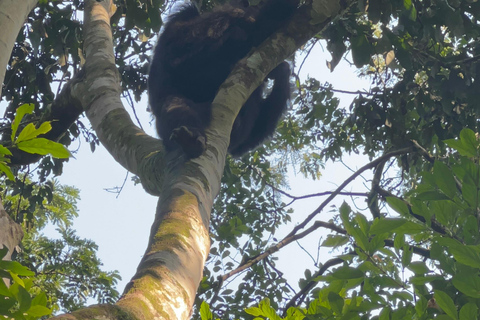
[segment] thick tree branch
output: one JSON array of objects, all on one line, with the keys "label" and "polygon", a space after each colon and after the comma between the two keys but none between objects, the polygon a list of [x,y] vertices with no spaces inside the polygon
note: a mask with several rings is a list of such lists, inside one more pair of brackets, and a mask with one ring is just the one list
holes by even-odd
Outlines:
[{"label": "thick tree branch", "polygon": [[148,136],[134,124],[124,107],[120,99],[120,78],[115,63],[112,36],[109,20],[112,13],[113,3],[107,0],[93,2],[96,4],[88,7],[91,11],[86,11],[84,30],[85,74],[84,81],[74,87],[73,94],[81,101],[87,115],[99,139],[116,160],[129,171],[139,176],[146,191],[154,195],[159,195],[163,180],[163,170],[158,170],[166,166],[163,154],[163,146],[160,140]]},{"label": "thick tree branch", "polygon": [[[309,0],[298,9],[290,22],[283,28],[271,36],[245,58],[238,63],[221,87],[213,103],[212,122],[210,128],[215,128],[215,131],[207,130],[207,140],[214,146],[228,146],[229,138],[233,123],[239,111],[252,92],[260,85],[270,71],[290,56],[315,35],[325,28],[336,18],[346,11],[351,4],[356,1],[350,0],[315,0],[315,7],[318,11],[313,9],[313,2]],[[216,154],[222,151],[217,149]]]},{"label": "thick tree branch", "polygon": [[28,15],[38,2],[38,0],[24,0],[20,1],[16,0],[1,0],[0,5],[0,80],[2,84],[5,76],[5,71],[19,31],[23,25]]}]

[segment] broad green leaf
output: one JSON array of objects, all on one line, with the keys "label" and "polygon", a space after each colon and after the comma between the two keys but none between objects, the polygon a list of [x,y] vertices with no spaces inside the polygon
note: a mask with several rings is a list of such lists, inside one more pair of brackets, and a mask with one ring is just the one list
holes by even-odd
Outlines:
[{"label": "broad green leaf", "polygon": [[436,184],[441,191],[451,199],[455,196],[457,192],[456,183],[452,172],[448,166],[443,163],[439,161],[435,161],[434,166],[433,176],[435,180]]},{"label": "broad green leaf", "polygon": [[403,267],[407,267],[411,262],[412,257],[413,255],[413,251],[408,245],[404,245],[402,252],[402,260],[401,258],[402,265]]},{"label": "broad green leaf", "polygon": [[45,122],[43,123],[42,123],[38,129],[37,129],[33,123],[28,124],[20,133],[16,141],[18,143],[22,142],[23,141],[27,141],[35,138],[41,134],[44,134],[50,131],[52,127],[51,126],[50,122]]},{"label": "broad green leaf", "polygon": [[394,248],[398,250],[398,249],[402,248],[405,243],[405,235],[402,233],[398,233],[395,235],[394,242]]},{"label": "broad green leaf", "polygon": [[32,123],[28,123],[23,129],[18,136],[16,140],[16,143],[26,140],[28,140],[34,137],[34,133],[36,129],[34,124]]},{"label": "broad green leaf", "polygon": [[429,275],[427,276],[414,276],[410,278],[410,282],[415,285],[422,285],[435,281],[441,281],[445,279],[441,276],[437,275]]},{"label": "broad green leaf", "polygon": [[447,200],[451,199],[444,194],[440,192],[436,191],[425,191],[427,192],[422,192],[417,195],[416,198],[416,199],[424,201]]},{"label": "broad green leaf", "polygon": [[12,154],[10,150],[2,145],[0,145],[0,154],[3,155],[9,155],[11,156]]},{"label": "broad green leaf", "polygon": [[468,296],[475,298],[480,298],[480,278],[476,274],[472,273],[459,273],[453,277],[452,282],[455,287],[461,292]]},{"label": "broad green leaf", "polygon": [[347,236],[339,235],[328,235],[321,245],[321,246],[328,247],[337,247],[343,245],[347,243],[349,238]]},{"label": "broad green leaf", "polygon": [[213,319],[213,315],[210,309],[208,304],[204,301],[201,304],[200,311],[201,319],[204,320],[211,320]]},{"label": "broad green leaf", "polygon": [[24,312],[28,310],[31,306],[31,302],[32,300],[30,295],[26,289],[22,286],[14,286],[12,285],[13,292],[19,303],[19,312]]},{"label": "broad green leaf", "polygon": [[479,194],[478,193],[477,186],[475,182],[473,180],[470,175],[466,174],[462,182],[462,195],[465,200],[471,207],[476,208]]},{"label": "broad green leaf", "polygon": [[450,247],[448,249],[453,255],[455,259],[459,262],[468,266],[476,268],[480,268],[480,255],[478,251],[475,247],[471,246],[463,245],[462,246]]},{"label": "broad green leaf", "polygon": [[451,297],[446,293],[440,290],[434,290],[434,296],[437,303],[442,310],[448,315],[454,319],[458,320],[458,313],[455,305]]},{"label": "broad green leaf", "polygon": [[424,314],[426,310],[428,305],[428,301],[427,300],[423,295],[419,295],[415,307],[416,314],[420,317]]},{"label": "broad green leaf", "polygon": [[266,298],[259,302],[259,308],[263,311],[263,315],[267,317],[271,320],[281,320],[281,319],[277,314],[273,308],[270,304],[270,299]]},{"label": "broad green leaf", "polygon": [[25,313],[30,316],[32,317],[39,318],[48,315],[52,313],[52,310],[44,306],[40,305],[32,305]]},{"label": "broad green leaf", "polygon": [[261,309],[257,307],[249,307],[244,310],[247,314],[255,316],[262,316],[264,315]]},{"label": "broad green leaf", "polygon": [[456,219],[458,219],[459,214],[459,210],[464,210],[458,206],[454,201],[448,200],[441,200],[431,203],[430,208],[435,214],[437,221],[441,224],[447,226],[453,225]]},{"label": "broad green leaf", "polygon": [[16,274],[12,272],[9,272],[12,279],[14,283],[13,284],[10,288],[11,290],[16,286],[20,286],[25,287],[24,281]]},{"label": "broad green leaf", "polygon": [[400,233],[412,235],[424,232],[429,229],[423,224],[417,223],[411,221],[407,221],[396,229],[395,232]]},{"label": "broad green leaf", "polygon": [[359,34],[359,35],[351,37],[351,45],[352,55],[353,61],[356,67],[360,68],[369,63],[371,58],[372,50],[372,46],[364,34]]},{"label": "broad green leaf", "polygon": [[367,235],[369,232],[369,228],[370,226],[368,221],[364,215],[359,213],[357,213],[354,215],[354,219],[357,223],[361,230],[363,234]]},{"label": "broad green leaf", "polygon": [[429,268],[426,266],[425,262],[419,261],[414,261],[407,266],[407,268],[414,272],[417,275],[424,275],[430,272]]},{"label": "broad green leaf", "polygon": [[466,128],[465,128],[461,130],[460,134],[460,138],[464,145],[471,149],[472,151],[473,157],[475,157],[478,153],[479,142],[477,139],[476,134],[473,130]]},{"label": "broad green leaf", "polygon": [[4,281],[2,281],[4,280],[0,281],[0,296],[4,296],[9,297],[11,296],[11,293],[9,289],[6,285]]},{"label": "broad green leaf", "polygon": [[349,219],[349,214],[351,211],[350,207],[344,202],[340,208],[340,216],[342,220],[344,227],[348,234],[350,234],[354,239],[359,247],[365,251],[368,251],[369,243],[367,236],[360,230],[360,228],[355,226]]},{"label": "broad green leaf", "polygon": [[37,305],[46,306],[47,302],[47,298],[45,293],[44,292],[40,292],[39,294],[35,296],[32,300],[32,306],[35,305]]},{"label": "broad green leaf", "polygon": [[14,181],[15,179],[15,178],[11,170],[8,166],[1,162],[0,163],[0,171],[5,173],[5,174],[9,180]]},{"label": "broad green leaf", "polygon": [[391,309],[389,308],[383,308],[379,315],[379,320],[390,320]]},{"label": "broad green leaf", "polygon": [[403,200],[396,197],[387,197],[386,200],[389,206],[394,210],[403,216],[408,216],[409,214],[409,210],[407,204]]},{"label": "broad green leaf", "polygon": [[364,274],[361,270],[357,269],[346,266],[345,267],[341,267],[332,272],[331,275],[335,278],[345,280],[350,279],[363,278]]},{"label": "broad green leaf", "polygon": [[27,141],[23,141],[17,144],[17,147],[21,150],[30,153],[44,155],[50,154],[52,156],[56,158],[68,158],[70,155],[69,151],[62,144],[43,138],[36,138]]},{"label": "broad green leaf", "polygon": [[344,300],[341,296],[334,292],[329,292],[328,295],[328,300],[330,305],[332,309],[337,315],[341,315],[344,304]]},{"label": "broad green leaf", "polygon": [[392,232],[396,229],[405,224],[407,220],[401,218],[397,218],[389,219],[391,218],[387,218],[383,219],[375,219],[370,230],[370,234],[377,234],[388,233]]},{"label": "broad green leaf", "polygon": [[478,308],[475,303],[471,302],[470,302],[466,304],[460,309],[459,318],[461,320],[477,320],[478,318]]},{"label": "broad green leaf", "polygon": [[6,270],[14,273],[21,276],[33,276],[36,274],[32,271],[31,271],[26,267],[15,261],[0,261],[0,269]]},{"label": "broad green leaf", "polygon": [[411,10],[412,6],[413,8],[412,0],[404,0],[403,3],[404,3],[404,7],[407,11]]},{"label": "broad green leaf", "polygon": [[12,124],[12,128],[11,139],[12,143],[15,139],[16,133],[21,122],[25,114],[30,114],[33,112],[34,108],[34,104],[25,104],[17,108],[15,118]]},{"label": "broad green leaf", "polygon": [[440,245],[445,246],[448,251],[453,254],[454,257],[458,262],[468,266],[476,268],[480,268],[480,247],[478,246],[466,245],[462,244],[456,240],[448,238],[443,237],[439,237],[434,240]]},{"label": "broad green leaf", "polygon": [[451,140],[446,140],[443,142],[450,147],[458,151],[462,156],[471,157],[476,157],[478,153],[478,143],[476,139],[475,132],[470,129],[464,128],[460,133],[460,140],[449,139]]}]

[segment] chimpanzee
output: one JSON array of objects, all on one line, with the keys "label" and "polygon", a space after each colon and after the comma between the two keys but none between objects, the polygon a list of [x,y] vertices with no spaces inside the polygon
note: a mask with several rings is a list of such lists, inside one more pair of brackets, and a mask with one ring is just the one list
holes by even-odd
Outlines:
[{"label": "chimpanzee", "polygon": [[[156,118],[157,130],[168,151],[180,146],[188,158],[199,157],[205,150],[206,144],[205,130],[211,120],[211,104],[220,86],[230,73],[237,62],[245,56],[253,47],[257,46],[289,19],[296,8],[300,0],[266,0],[263,6],[250,6],[246,0],[234,0],[213,11],[201,14],[194,3],[187,3],[177,12],[169,16],[157,43],[151,63],[148,85],[151,110]],[[282,114],[286,108],[290,93],[290,68],[288,62],[283,62],[270,73],[260,87],[255,90],[239,112],[232,129],[228,151],[234,156],[239,156],[254,148],[273,133]],[[269,78],[273,80],[273,88],[265,99],[264,89]]]}]

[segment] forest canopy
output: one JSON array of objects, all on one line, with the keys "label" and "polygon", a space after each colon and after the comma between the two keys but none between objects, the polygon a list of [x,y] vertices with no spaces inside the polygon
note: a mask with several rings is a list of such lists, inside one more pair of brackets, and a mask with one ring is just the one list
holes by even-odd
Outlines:
[{"label": "forest canopy", "polygon": [[[0,156],[1,185],[0,242],[5,247],[0,252],[0,315],[10,319],[35,319],[55,315],[57,319],[400,319],[477,319],[480,314],[480,244],[479,240],[480,140],[478,134],[479,91],[480,3],[475,0],[369,0],[301,0],[287,22],[279,24],[232,67],[211,102],[211,121],[205,129],[206,147],[197,158],[185,157],[181,150],[165,150],[162,141],[141,129],[153,126],[145,107],[149,67],[156,42],[169,13],[176,10],[183,1],[153,0],[44,0],[0,1],[0,57],[2,74]],[[126,288],[115,288],[119,272],[102,270],[95,243],[76,234],[73,220],[78,214],[79,190],[55,180],[74,159],[76,142],[88,143],[93,153],[100,143],[120,165],[130,172],[146,192],[159,198],[152,226],[148,246],[137,250],[142,259]],[[233,124],[247,98],[283,60],[292,68],[292,99],[272,138],[238,159],[226,155]],[[320,182],[330,163],[339,163],[357,155],[366,162],[337,174],[336,186],[323,182],[317,190],[294,189],[289,180],[292,172]],[[356,69],[356,74],[370,86],[348,91],[328,81],[345,63]],[[202,13],[225,9],[225,1],[194,1]],[[305,266],[303,274],[287,273],[279,267],[281,259]],[[50,239],[41,231],[49,223],[60,229],[60,239]],[[327,65],[332,74],[316,79],[315,63]],[[269,1],[233,1],[233,5],[261,6]],[[307,199],[315,202],[315,208],[307,212],[300,205]],[[351,182],[364,178],[361,190],[350,189]],[[319,46],[329,54],[327,62],[317,54]],[[87,307],[89,296],[101,304]],[[310,77],[300,76],[308,64]]]}]

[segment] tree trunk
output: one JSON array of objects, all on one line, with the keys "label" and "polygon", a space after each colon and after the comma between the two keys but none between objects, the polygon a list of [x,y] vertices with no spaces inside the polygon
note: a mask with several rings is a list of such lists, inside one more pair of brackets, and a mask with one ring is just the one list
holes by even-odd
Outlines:
[{"label": "tree trunk", "polygon": [[1,83],[3,83],[6,67],[10,57],[16,39],[19,31],[22,27],[28,15],[38,2],[38,0],[0,0],[0,77]]}]

